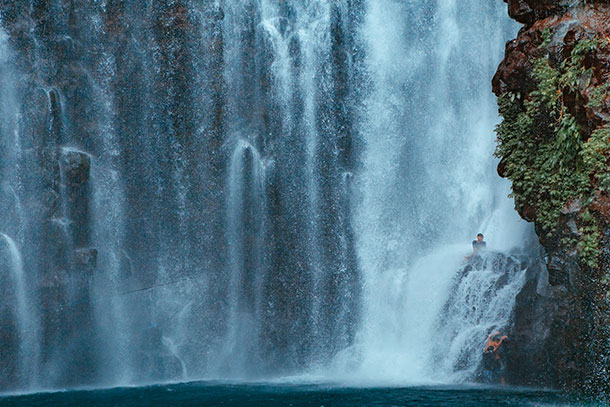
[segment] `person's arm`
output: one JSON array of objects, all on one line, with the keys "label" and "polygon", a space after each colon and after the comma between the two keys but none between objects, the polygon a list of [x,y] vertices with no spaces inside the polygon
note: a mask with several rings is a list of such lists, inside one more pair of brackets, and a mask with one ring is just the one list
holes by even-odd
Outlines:
[{"label": "person's arm", "polygon": [[473,241],[472,247],[473,245],[473,252],[469,255],[464,257],[467,259],[470,259],[476,254],[477,250],[477,248],[474,242]]}]

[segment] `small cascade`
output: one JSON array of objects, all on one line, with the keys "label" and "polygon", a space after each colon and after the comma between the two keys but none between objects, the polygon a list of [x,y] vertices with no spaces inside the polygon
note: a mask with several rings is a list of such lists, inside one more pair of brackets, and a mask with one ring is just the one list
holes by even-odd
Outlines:
[{"label": "small cascade", "polygon": [[455,277],[449,297],[440,314],[432,336],[439,339],[432,341],[439,346],[434,355],[434,365],[437,371],[445,373],[448,381],[457,382],[471,380],[482,359],[483,348],[488,335],[497,330],[506,334],[515,304],[515,298],[525,283],[527,266],[527,258],[495,252],[488,252],[477,256],[467,265],[461,268]]},{"label": "small cascade", "polygon": [[264,257],[266,231],[265,226],[266,201],[265,196],[265,174],[262,160],[257,150],[248,142],[241,140],[237,144],[232,158],[228,177],[227,234],[229,261],[227,272],[229,276],[227,333],[225,354],[231,361],[231,368],[242,372],[247,365],[256,354],[260,337],[260,322],[262,318],[263,284],[266,277],[265,256]]},{"label": "small cascade", "polygon": [[188,378],[188,373],[185,362],[180,358],[179,351],[179,345],[181,344],[174,343],[174,341],[170,338],[163,336],[161,339],[161,341],[175,359],[179,361],[180,365],[180,370],[179,375],[175,375],[183,380]]},{"label": "small cascade", "polygon": [[[4,214],[9,213],[11,214],[10,218],[16,220],[16,222],[11,222],[13,227],[15,228],[18,235],[23,235],[23,230],[19,230],[24,225],[26,225],[26,218],[23,206],[15,188],[10,183],[5,181],[0,188],[1,193],[0,196],[0,209]],[[6,224],[2,227],[8,228],[10,225]],[[23,236],[19,236],[21,239]]]},{"label": "small cascade", "polygon": [[131,382],[133,378],[132,365],[133,352],[129,352],[128,345],[132,335],[128,310],[129,304],[128,299],[118,294],[130,288],[128,284],[133,273],[133,264],[123,244],[124,234],[124,213],[122,184],[119,173],[112,167],[106,165],[99,159],[91,158],[91,185],[92,211],[96,214],[104,214],[104,216],[96,216],[93,221],[92,246],[99,249],[98,268],[106,272],[102,274],[95,274],[92,284],[92,294],[98,338],[106,345],[104,350],[100,352],[98,358],[100,365],[101,375],[108,384]]},{"label": "small cascade", "polygon": [[409,268],[397,268],[385,270],[377,275],[375,286],[369,287],[370,294],[375,300],[370,303],[369,312],[377,317],[373,320],[368,320],[356,337],[355,344],[339,354],[334,361],[334,373],[347,379],[367,382],[423,384],[437,382],[438,378],[432,370],[430,362],[435,351],[434,342],[430,339],[435,336],[435,323],[450,292],[452,278],[463,258],[463,248],[456,245],[437,249],[419,259]]},{"label": "small cascade", "polygon": [[10,263],[9,274],[12,281],[14,291],[13,292],[15,302],[14,313],[18,345],[18,377],[19,385],[27,387],[34,384],[30,382],[37,366],[38,350],[38,326],[28,293],[27,284],[24,272],[24,267],[21,253],[14,240],[4,233],[0,233],[0,237],[4,240]]}]

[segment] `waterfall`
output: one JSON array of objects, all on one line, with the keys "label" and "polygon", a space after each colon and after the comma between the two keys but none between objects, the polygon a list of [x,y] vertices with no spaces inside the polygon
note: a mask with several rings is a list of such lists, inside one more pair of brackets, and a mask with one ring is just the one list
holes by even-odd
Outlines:
[{"label": "waterfall", "polygon": [[129,326],[129,303],[117,293],[125,291],[125,278],[132,274],[132,266],[123,246],[124,232],[124,208],[122,182],[118,172],[112,165],[112,161],[104,163],[101,158],[92,158],[91,179],[94,212],[105,214],[94,219],[92,245],[99,248],[98,267],[107,271],[102,275],[96,274],[93,283],[94,305],[99,334],[107,348],[100,357],[100,364],[105,376],[114,378],[118,382],[130,382],[133,377],[131,359],[133,355],[128,346],[131,333]]},{"label": "waterfall", "polygon": [[[433,369],[445,369],[444,380],[464,380],[476,363],[476,340],[486,329],[507,323],[513,304],[505,299],[499,315],[456,315],[446,326],[456,338],[451,346],[462,347],[443,360],[431,341],[447,304],[463,304],[472,289],[488,303],[512,296],[520,287],[520,274],[509,267],[486,266],[459,280],[471,239],[481,230],[494,250],[502,251],[521,244],[525,229],[506,197],[510,187],[495,174],[493,127],[498,118],[489,83],[505,42],[516,30],[501,1],[451,0],[416,2],[381,0],[105,1],[64,3],[57,1],[7,3],[0,20],[0,176],[0,227],[6,240],[13,285],[24,284],[24,301],[20,289],[5,307],[27,313],[28,329],[37,332],[8,357],[23,373],[8,369],[0,389],[66,388],[76,386],[111,386],[208,379],[262,379],[299,376],[412,383],[433,381]],[[27,328],[2,308],[1,321]],[[508,290],[487,292],[509,274]]]},{"label": "waterfall", "polygon": [[28,380],[35,372],[37,362],[38,330],[35,314],[30,303],[24,271],[24,266],[21,253],[14,240],[4,233],[0,233],[6,245],[9,258],[10,268],[9,273],[12,280],[14,290],[13,295],[15,303],[13,311],[16,322],[16,338],[18,342],[18,362],[19,366],[18,371],[19,385],[24,386],[29,386]]},{"label": "waterfall", "polygon": [[[515,32],[517,26],[504,18],[505,8],[501,3],[481,3],[473,1],[438,1],[424,5],[389,1],[368,1],[362,35],[367,41],[365,66],[371,81],[361,119],[361,130],[364,141],[363,170],[358,179],[362,198],[356,209],[355,220],[359,257],[364,275],[364,322],[353,347],[340,354],[335,364],[351,368],[349,376],[361,379],[417,383],[443,380],[432,362],[438,353],[446,352],[445,345],[435,345],[436,328],[434,324],[452,288],[451,283],[469,249],[468,244],[478,232],[483,232],[493,248],[506,249],[521,244],[526,229],[506,201],[510,186],[496,177],[493,153],[493,128],[498,119],[493,96],[489,92],[488,85],[502,53],[503,40]],[[494,281],[504,273],[489,273],[486,277]],[[470,330],[467,320],[457,330]]]},{"label": "waterfall", "polygon": [[33,275],[28,275],[28,268],[32,262],[24,262],[24,256],[29,252],[20,248],[27,244],[26,236],[29,225],[32,220],[24,207],[23,200],[27,190],[27,177],[23,152],[24,148],[20,126],[23,119],[19,104],[16,82],[17,74],[14,64],[14,56],[9,44],[9,35],[0,27],[0,171],[2,175],[0,201],[0,229],[5,232],[0,234],[5,246],[0,288],[4,299],[0,311],[0,334],[3,339],[3,351],[8,359],[2,361],[6,385],[1,387],[10,387],[28,389],[35,385],[37,380],[35,376],[40,354],[40,331],[38,313],[36,307],[35,287],[39,284]]},{"label": "waterfall", "polygon": [[523,286],[527,269],[527,262],[518,257],[499,253],[485,253],[475,258],[471,263],[461,268],[459,274],[455,276],[455,283],[434,327],[434,335],[443,339],[443,351],[436,353],[435,370],[445,373],[448,381],[462,381],[471,379],[482,358],[482,343],[486,337],[496,330],[505,333],[509,326],[511,314],[515,304],[515,298]]},{"label": "waterfall", "polygon": [[226,347],[224,351],[224,357],[230,360],[231,369],[245,370],[248,357],[257,353],[259,336],[257,321],[262,319],[263,283],[266,277],[266,271],[264,263],[265,223],[265,177],[263,164],[259,153],[246,141],[241,140],[237,142],[231,162],[228,179],[228,205],[227,212],[229,263],[229,290]]}]

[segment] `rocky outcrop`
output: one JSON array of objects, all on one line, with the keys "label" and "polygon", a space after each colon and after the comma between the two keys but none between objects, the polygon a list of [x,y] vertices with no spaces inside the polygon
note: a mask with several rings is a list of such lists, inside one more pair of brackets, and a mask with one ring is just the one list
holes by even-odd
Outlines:
[{"label": "rocky outcrop", "polygon": [[518,297],[514,319],[513,338],[517,339],[520,359],[532,361],[516,368],[520,373],[514,377],[516,384],[564,386],[582,389],[591,394],[607,393],[610,389],[609,367],[610,337],[608,330],[610,297],[608,248],[610,225],[609,167],[610,161],[610,1],[505,0],[511,17],[525,25],[516,38],[507,44],[505,57],[492,81],[493,91],[498,96],[503,122],[498,128],[498,173],[512,181],[516,209],[524,219],[534,223],[540,242],[545,250],[545,266],[530,277]]},{"label": "rocky outcrop", "polygon": [[591,5],[610,3],[606,0],[591,0],[587,1],[561,0],[504,0],[508,5],[508,10],[510,17],[523,24],[531,25],[537,21],[542,20],[548,17],[562,14],[568,11],[579,3],[585,3]]},{"label": "rocky outcrop", "polygon": [[59,163],[61,175],[61,189],[63,198],[63,217],[70,220],[71,224],[71,239],[78,248],[89,245],[89,182],[91,160],[89,155],[83,152],[67,148],[62,148]]}]

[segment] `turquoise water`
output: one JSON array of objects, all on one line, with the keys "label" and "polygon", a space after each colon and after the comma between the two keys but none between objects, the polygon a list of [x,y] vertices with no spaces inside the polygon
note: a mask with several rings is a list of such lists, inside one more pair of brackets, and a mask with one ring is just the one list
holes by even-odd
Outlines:
[{"label": "turquoise water", "polygon": [[7,396],[0,398],[0,406],[79,406],[189,406],[301,406],[322,407],[365,406],[443,406],[449,407],[478,406],[492,407],[497,406],[596,406],[601,404],[583,404],[561,393],[543,390],[504,388],[460,387],[359,388],[332,387],[321,385],[224,384],[216,383],[186,383],[179,384],[97,390],[71,391],[14,396]]}]

